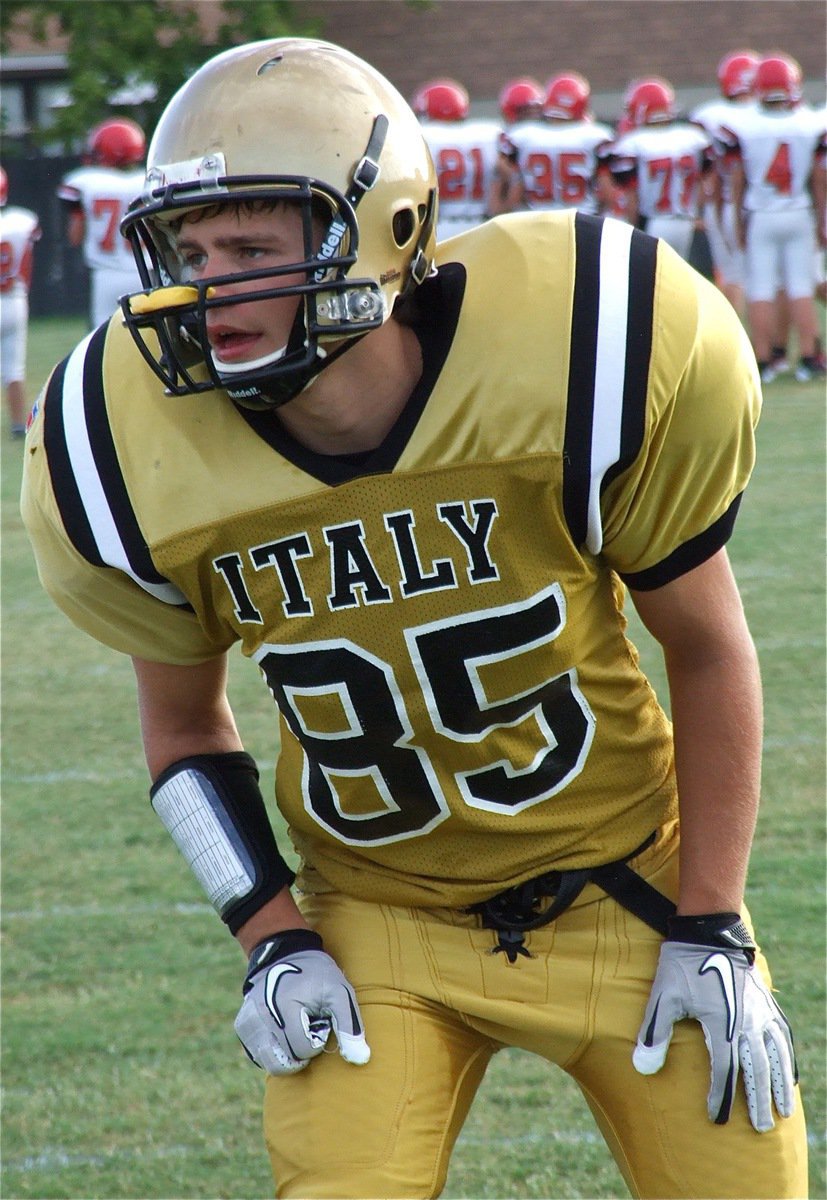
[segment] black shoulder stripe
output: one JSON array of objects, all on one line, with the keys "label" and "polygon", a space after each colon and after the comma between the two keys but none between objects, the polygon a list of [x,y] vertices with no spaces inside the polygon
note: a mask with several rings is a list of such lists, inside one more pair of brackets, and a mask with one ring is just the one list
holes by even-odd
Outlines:
[{"label": "black shoulder stripe", "polygon": [[70,355],[66,357],[54,370],[47,388],[44,401],[44,445],[46,450],[53,490],[66,533],[76,550],[88,561],[97,567],[106,565],[99,552],[80,494],[67,446],[64,419],[63,396],[64,382]]},{"label": "black shoulder stripe", "polygon": [[646,407],[653,334],[655,282],[657,262],[657,240],[637,230],[632,230],[628,297],[627,346],[624,381],[620,455],[616,464],[608,469],[603,480],[603,488],[615,477],[630,466],[640,451],[645,433]]},{"label": "black shoulder stripe", "polygon": [[652,337],[657,241],[619,221],[578,214],[575,220],[575,267],[564,458],[563,502],[566,521],[575,543],[597,554],[603,545],[599,499],[605,486],[636,459],[644,437]]},{"label": "black shoulder stripe", "polygon": [[95,333],[90,342],[83,368],[83,401],[90,446],[99,477],[102,482],[111,514],[130,564],[136,576],[150,583],[163,583],[166,579],[156,570],[129,497],[114,444],[106,407],[103,376],[103,359],[108,325],[103,325]]},{"label": "black shoulder stripe", "polygon": [[140,587],[166,604],[191,608],[180,590],[156,570],[130,500],[117,455],[107,413],[103,377],[103,357],[108,325],[102,326],[82,341],[54,372],[46,394],[44,409],[44,440],[55,497],[67,535],[75,548],[91,565],[118,569],[133,579]]},{"label": "black shoulder stripe", "polygon": [[600,219],[577,213],[575,220],[575,274],[572,307],[570,353],[564,451],[563,503],[565,517],[576,547],[585,542],[588,510],[590,452],[594,414],[594,395],[600,274],[600,246],[602,223]]}]

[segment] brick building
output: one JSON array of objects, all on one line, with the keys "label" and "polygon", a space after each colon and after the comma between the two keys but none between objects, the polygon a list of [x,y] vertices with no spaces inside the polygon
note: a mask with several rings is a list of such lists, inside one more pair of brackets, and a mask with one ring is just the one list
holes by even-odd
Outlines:
[{"label": "brick building", "polygon": [[799,59],[814,100],[823,98],[827,52],[827,9],[821,0],[528,0],[438,0],[423,11],[396,0],[313,0],[294,5],[301,18],[316,21],[323,36],[367,58],[408,96],[427,76],[446,75],[461,79],[476,102],[491,102],[505,80],[521,74],[535,75],[541,82],[560,69],[576,69],[587,75],[597,96],[620,94],[631,77],[655,73],[670,79],[689,102],[714,87],[716,63],[726,51],[747,46],[761,53],[782,49]]},{"label": "brick building", "polygon": [[[822,0],[431,0],[426,4],[392,0],[293,0],[296,21],[315,27],[318,35],[346,47],[370,61],[408,97],[427,78],[446,74],[464,82],[476,113],[495,113],[498,92],[506,80],[528,73],[543,82],[560,69],[578,69],[590,79],[596,116],[611,121],[617,117],[627,81],[642,74],[662,74],[674,83],[680,105],[686,109],[715,91],[715,65],[726,51],[747,46],[763,53],[782,49],[798,58],[805,75],[805,96],[811,103],[823,103],[827,52],[827,7]],[[60,311],[84,311],[88,283],[78,252],[66,247],[55,189],[62,173],[75,162],[53,148],[33,153],[27,137],[32,128],[49,124],[49,107],[61,101],[68,84],[64,45],[57,38],[45,45],[26,37],[15,20],[5,31],[6,43],[0,69],[3,92],[3,127],[7,145],[16,138],[26,147],[19,159],[6,155],[14,199],[38,211],[45,234],[36,251],[32,312],[38,315]],[[195,4],[201,20],[206,59],[221,12],[215,0],[176,0],[181,6]]]},{"label": "brick building", "polygon": [[[424,3],[408,3],[403,0],[293,0],[292,9],[298,22],[315,25],[320,35],[367,58],[408,96],[427,77],[446,74],[462,80],[476,105],[491,105],[505,80],[524,73],[543,81],[559,69],[578,69],[590,79],[593,91],[608,107],[631,79],[642,74],[660,74],[671,80],[688,104],[714,86],[715,67],[723,52],[747,46],[763,53],[783,49],[800,60],[807,83],[807,99],[823,101],[827,58],[827,8],[822,0],[428,0]],[[13,107],[15,80],[38,75],[53,89],[66,84],[61,40],[40,44],[20,33],[21,23],[15,20],[7,32],[7,45],[0,69],[6,95],[4,107]],[[176,0],[183,6],[195,6],[201,18],[206,51],[221,15],[217,0]]]}]

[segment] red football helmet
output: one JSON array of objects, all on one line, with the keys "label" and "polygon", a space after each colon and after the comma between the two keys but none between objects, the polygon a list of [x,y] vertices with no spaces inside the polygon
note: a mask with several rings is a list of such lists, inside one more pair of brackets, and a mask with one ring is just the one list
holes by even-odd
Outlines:
[{"label": "red football helmet", "polygon": [[146,151],[146,139],[143,131],[137,123],[128,118],[117,117],[104,120],[91,130],[87,142],[86,155],[90,164],[109,167],[122,167],[135,166],[143,161]]},{"label": "red football helmet", "polygon": [[756,69],[754,86],[755,94],[761,102],[784,102],[792,106],[800,102],[802,95],[802,75],[800,66],[796,60],[785,54],[778,54],[761,59]]},{"label": "red football helmet", "polygon": [[720,60],[717,69],[717,78],[722,96],[731,99],[752,93],[756,70],[761,58],[756,52],[749,50],[742,50],[729,53]]},{"label": "red football helmet", "polygon": [[625,109],[635,127],[668,122],[675,118],[675,93],[670,83],[662,78],[650,78],[637,81],[630,85],[625,97]]},{"label": "red football helmet", "polygon": [[421,85],[414,95],[411,106],[418,118],[439,121],[460,121],[467,117],[469,109],[469,99],[467,91],[463,85],[451,79],[439,79]]},{"label": "red football helmet", "polygon": [[528,77],[522,77],[511,81],[504,86],[499,95],[499,107],[503,119],[510,124],[520,120],[537,116],[541,113],[543,101],[543,90],[537,81]]},{"label": "red football helmet", "polygon": [[0,208],[6,205],[8,198],[8,182],[7,175],[4,169],[0,166]]},{"label": "red football helmet", "polygon": [[590,85],[583,76],[575,72],[565,72],[557,75],[551,79],[547,85],[543,109],[543,115],[548,118],[567,120],[582,120],[589,116]]}]

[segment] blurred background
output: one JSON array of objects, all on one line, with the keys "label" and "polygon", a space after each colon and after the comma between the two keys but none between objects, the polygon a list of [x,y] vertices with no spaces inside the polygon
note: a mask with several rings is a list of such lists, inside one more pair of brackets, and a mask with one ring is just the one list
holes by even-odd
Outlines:
[{"label": "blurred background", "polygon": [[56,189],[63,175],[81,162],[86,135],[93,124],[110,115],[132,116],[149,134],[170,96],[196,67],[221,48],[259,38],[294,34],[319,36],[348,48],[374,64],[410,99],[418,84],[446,74],[464,84],[470,94],[472,115],[498,116],[497,97],[504,83],[523,74],[544,81],[560,70],[578,70],[590,80],[595,118],[612,124],[620,116],[625,85],[641,75],[663,75],[674,85],[682,112],[717,94],[716,67],[723,54],[740,48],[792,54],[803,67],[805,101],[815,106],[824,104],[827,8],[821,0],[349,0],[95,0],[46,0],[36,3],[4,0],[0,13],[0,133],[12,201],[36,211],[44,234],[36,246],[31,316],[84,313],[88,304],[88,279],[80,251],[67,243]]}]

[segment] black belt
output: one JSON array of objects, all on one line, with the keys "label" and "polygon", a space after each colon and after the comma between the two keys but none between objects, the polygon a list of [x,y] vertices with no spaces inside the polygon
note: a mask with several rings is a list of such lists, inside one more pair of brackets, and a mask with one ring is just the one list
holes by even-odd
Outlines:
[{"label": "black belt", "polygon": [[[524,944],[525,933],[548,924],[568,909],[588,883],[595,883],[624,907],[665,937],[667,933],[667,918],[675,914],[676,906],[629,867],[628,862],[653,844],[657,835],[655,830],[645,841],[622,859],[596,867],[548,872],[499,893],[464,910],[480,916],[482,927],[495,930],[499,941],[492,953],[505,952],[510,962],[515,962],[518,955],[530,956]],[[548,897],[555,897],[544,911],[538,911],[539,904]]]}]

